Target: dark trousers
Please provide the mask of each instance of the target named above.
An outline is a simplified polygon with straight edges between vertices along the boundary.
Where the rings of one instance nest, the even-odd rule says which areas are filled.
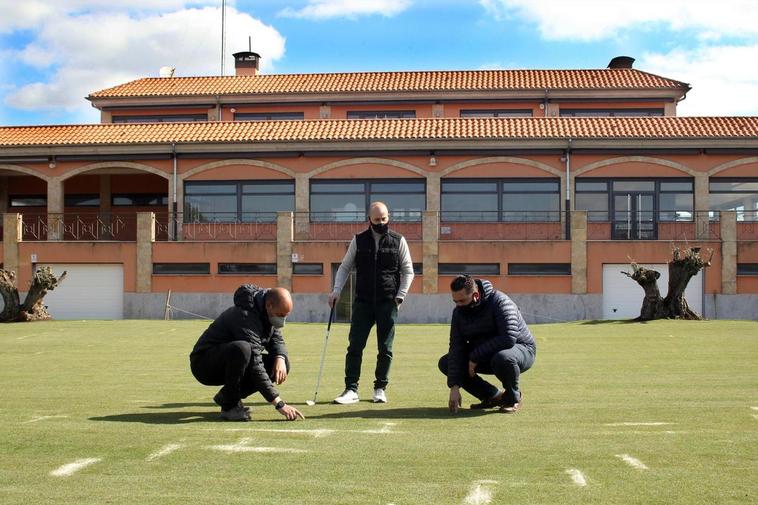
[[[353,304],[353,308],[345,366],[345,384],[347,389],[357,391],[361,372],[362,356],[371,329],[376,323],[377,333],[377,346],[378,350],[374,384],[375,388],[384,389],[389,381],[389,372],[393,356],[392,348],[395,332],[395,323],[397,316],[397,306],[394,300],[385,300],[375,303],[369,303],[356,300]]]
[[[242,399],[258,391],[252,380],[252,347],[250,343],[245,341],[233,341],[210,348],[198,355],[191,357],[191,370],[196,379],[202,384],[212,386],[223,386],[220,391],[224,403],[221,407],[226,410],[234,406]],[[270,378],[273,374],[276,357],[270,354],[262,354],[262,359],[267,372]],[[285,363],[288,374],[291,365],[285,356]]]
[[[502,350],[495,354],[486,362],[477,364],[473,378],[468,375],[468,353],[465,353],[464,360],[459,365],[464,372],[463,389],[483,402],[494,397],[500,392],[498,388],[481,378],[479,374],[493,374],[501,381],[505,391],[503,398],[503,404],[513,404],[520,401],[521,395],[519,388],[519,382],[520,374],[526,371],[533,365],[535,358],[535,351],[527,346],[516,344],[513,348]],[[447,376],[448,366],[448,354],[440,358],[438,366],[441,372]]]

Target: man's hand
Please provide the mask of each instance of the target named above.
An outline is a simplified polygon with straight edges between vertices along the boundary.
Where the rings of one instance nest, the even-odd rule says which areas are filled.
[[[457,413],[461,405],[462,400],[460,392],[458,387],[455,386],[450,389],[449,402],[449,409],[451,413]]]
[[[472,379],[475,375],[476,373],[475,369],[476,370],[477,363],[473,362],[474,361],[469,361],[468,370],[469,375]]]
[[[272,380],[278,385],[282,384],[286,380],[287,376],[286,363],[284,357],[280,356],[277,356],[275,361]]]
[[[285,417],[289,421],[293,421],[299,418],[303,420],[306,418],[294,407],[286,404],[280,409],[276,410]]]
[[[332,309],[339,298],[339,294],[335,294],[334,292],[331,292],[328,297],[328,304]]]

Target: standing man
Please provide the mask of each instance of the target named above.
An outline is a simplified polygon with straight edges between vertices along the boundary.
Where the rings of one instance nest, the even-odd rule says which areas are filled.
[[[392,350],[398,307],[402,304],[414,277],[412,261],[406,240],[402,235],[389,230],[389,211],[383,202],[372,202],[369,209],[370,226],[367,230],[354,236],[337,272],[333,291],[329,295],[330,308],[336,303],[354,265],[357,278],[357,293],[352,308],[352,317],[345,366],[345,391],[333,401],[339,404],[351,404],[359,401],[358,388],[363,353],[371,328],[376,324],[378,349],[373,396],[373,403],[387,403],[386,389],[393,354]]]
[[[196,379],[204,385],[224,385],[213,399],[221,408],[221,418],[231,421],[250,421],[250,409],[242,404],[241,399],[257,391],[288,420],[304,419],[303,415],[295,408],[286,404],[279,395],[273,383],[281,384],[286,380],[289,370],[289,361],[281,330],[285,323],[286,316],[291,312],[293,305],[290,293],[284,288],[263,289],[252,285],[242,285],[234,292],[234,306],[226,310],[212,322],[196,343],[190,355],[191,370]]]
[[[490,282],[462,275],[455,278],[451,284],[452,297],[456,307],[453,311],[451,324],[449,352],[439,359],[439,368],[447,377],[447,384],[450,389],[448,409],[456,414],[461,405],[460,387],[479,399],[480,403],[471,405],[471,409],[498,408],[505,413],[515,413],[523,404],[523,395],[519,388],[519,376],[533,365],[536,353],[535,341],[518,308],[508,296],[494,288]],[[502,382],[504,389],[500,389],[481,378],[478,373],[493,374]]]

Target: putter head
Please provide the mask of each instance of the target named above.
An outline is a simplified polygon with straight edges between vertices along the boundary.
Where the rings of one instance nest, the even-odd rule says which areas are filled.
[[[306,403],[309,406],[314,406],[315,404],[315,402],[311,400],[307,400]]]

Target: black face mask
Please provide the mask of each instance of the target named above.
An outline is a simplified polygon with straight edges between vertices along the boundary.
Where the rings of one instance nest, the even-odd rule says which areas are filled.
[[[472,301],[468,304],[462,307],[461,307],[464,312],[472,312],[476,310],[479,306],[479,302],[481,301],[481,297],[479,300],[472,298]]]
[[[387,223],[383,223],[377,224],[371,223],[371,229],[375,232],[379,234],[384,234],[388,232],[389,226]]]

